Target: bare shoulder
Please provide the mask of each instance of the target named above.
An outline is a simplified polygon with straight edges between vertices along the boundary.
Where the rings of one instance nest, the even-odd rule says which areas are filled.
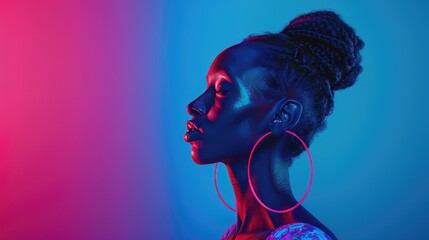
[[[304,223],[290,223],[292,224],[287,224],[280,227],[273,231],[266,240],[283,240],[290,239],[311,240],[332,240],[329,235],[324,232],[320,229],[310,224]]]

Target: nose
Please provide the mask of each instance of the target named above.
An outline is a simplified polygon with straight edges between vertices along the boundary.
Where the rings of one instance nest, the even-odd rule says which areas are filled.
[[[197,98],[197,99],[188,104],[186,109],[189,114],[193,116],[204,115],[208,114],[207,113],[207,109],[203,101],[202,102],[200,98]]]

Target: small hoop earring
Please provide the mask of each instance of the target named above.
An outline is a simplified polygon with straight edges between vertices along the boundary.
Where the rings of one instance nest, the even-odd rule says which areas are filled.
[[[299,140],[305,149],[308,155],[310,163],[310,180],[309,184],[305,193],[298,203],[291,207],[287,209],[281,210],[272,209],[262,202],[262,201],[257,195],[252,184],[250,176],[250,169],[251,159],[255,150],[257,146],[263,139],[271,134],[271,132],[269,132],[264,135],[257,141],[253,147],[248,160],[248,169],[247,173],[248,177],[248,183],[253,194],[255,198],[259,203],[261,205],[266,209],[272,212],[279,213],[284,213],[289,212],[297,208],[304,201],[308,194],[310,190],[312,183],[314,172],[313,162],[312,159],[311,154],[307,146],[303,140],[293,132],[288,130],[284,131],[293,136]]]
[[[253,147],[249,156],[248,163],[248,169],[247,173],[248,177],[248,183],[253,194],[258,203],[266,209],[272,212],[279,213],[284,213],[289,212],[297,208],[304,201],[308,194],[310,190],[313,181],[314,169],[312,157],[310,152],[307,146],[303,140],[296,134],[292,131],[286,130],[285,132],[292,135],[299,140],[305,149],[308,155],[310,163],[310,180],[309,184],[305,193],[298,203],[291,207],[287,209],[281,210],[272,209],[262,202],[262,201],[257,195],[252,184],[250,176],[250,169],[251,159],[255,150],[257,146],[263,139],[271,134],[271,131],[265,134],[257,141]],[[216,190],[219,197],[223,204],[232,211],[237,212],[235,209],[228,205],[221,195],[217,183],[217,172],[218,164],[216,162],[214,172],[214,181]]]

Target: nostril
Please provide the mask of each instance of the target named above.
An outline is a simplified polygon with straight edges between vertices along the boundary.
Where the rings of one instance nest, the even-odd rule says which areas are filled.
[[[206,109],[203,105],[192,103],[187,106],[187,111],[190,115],[194,116],[201,115],[205,115],[206,113]]]
[[[191,108],[192,113],[195,115],[205,115],[205,108],[200,106],[196,106],[196,107]]]

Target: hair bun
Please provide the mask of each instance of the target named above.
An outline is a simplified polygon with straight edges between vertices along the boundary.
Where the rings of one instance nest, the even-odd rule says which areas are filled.
[[[301,15],[291,21],[281,32],[286,34],[296,41],[302,43],[309,52],[321,62],[319,69],[329,80],[332,90],[343,89],[353,85],[362,70],[361,64],[361,57],[359,51],[364,47],[364,42],[356,35],[354,30],[340,18],[340,16],[331,11],[317,11]]]

